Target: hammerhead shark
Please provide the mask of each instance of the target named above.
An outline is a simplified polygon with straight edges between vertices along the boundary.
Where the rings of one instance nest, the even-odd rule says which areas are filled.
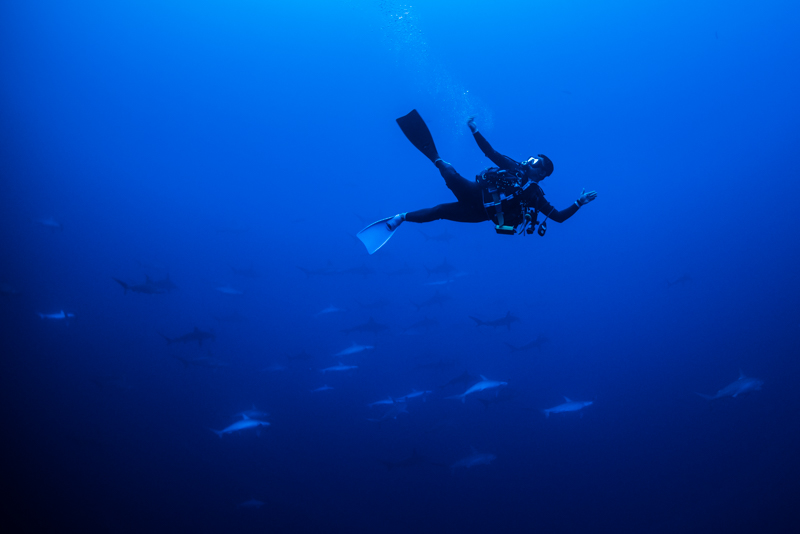
[[[252,263],[249,268],[237,268],[231,265],[229,265],[232,270],[236,275],[249,278],[256,278],[260,277],[260,273],[253,268]]]
[[[541,348],[545,343],[549,341],[547,337],[540,335],[536,339],[524,345],[520,346],[516,346],[509,343],[505,343],[511,350],[513,352],[524,351]]]
[[[671,286],[679,285],[683,286],[687,283],[692,281],[691,277],[687,274],[684,274],[673,280],[667,280],[668,287],[673,287]]]
[[[221,438],[222,438],[224,434],[232,434],[232,433],[252,428],[256,428],[258,434],[261,426],[270,426],[270,422],[247,418],[246,415],[243,419],[239,420],[222,430],[218,430],[210,429],[216,434]]]
[[[207,356],[187,357],[175,356],[184,366],[186,368],[192,366],[215,369],[220,367],[224,367],[229,365],[227,362],[221,361],[213,357],[212,353],[209,351]]]
[[[338,365],[333,366],[322,369],[319,371],[323,373],[334,371],[332,372],[339,371],[346,371],[356,369],[359,367],[355,365],[345,365],[340,362],[339,361]]]
[[[446,384],[440,386],[440,388],[445,388],[449,386],[453,386],[458,384],[462,384],[472,383],[476,380],[478,380],[478,377],[473,376],[465,370],[463,373],[447,382]]]
[[[697,394],[702,397],[709,400],[713,400],[725,397],[729,397],[736,398],[738,395],[760,390],[763,383],[763,381],[759,379],[745,376],[740,369],[740,375],[738,379],[720,390],[714,395],[709,395],[698,393]]]
[[[451,298],[448,294],[439,293],[437,290],[434,295],[428,299],[420,303],[411,302],[416,308],[418,312],[424,307],[428,307],[437,304],[441,307],[443,306],[443,303],[449,301]]]
[[[70,313],[65,313],[62,309],[60,312],[49,314],[37,313],[41,319],[64,320],[68,322],[69,319],[74,317],[74,314]]]
[[[455,236],[446,231],[441,234],[432,234],[430,235],[420,230],[419,232],[423,235],[426,241],[443,242],[448,242]]]
[[[444,398],[451,399],[460,399],[462,403],[464,403],[468,395],[485,390],[505,387],[508,383],[504,381],[495,381],[486,379],[482,374],[481,376],[481,381],[471,387],[461,395],[450,396]]]
[[[195,341],[197,341],[199,346],[202,346],[202,341],[209,339],[214,340],[216,335],[212,332],[206,332],[201,330],[196,326],[193,331],[176,338],[169,338],[161,333],[160,335],[170,344],[177,342],[185,343]]]
[[[53,231],[57,230],[63,231],[63,225],[55,220],[51,217],[46,219],[36,219],[35,222],[41,226],[49,228]]]
[[[512,315],[510,311],[508,311],[506,316],[495,320],[488,321],[484,321],[473,316],[469,316],[472,320],[476,322],[476,327],[485,326],[490,326],[494,328],[501,326],[506,326],[510,331],[510,327],[513,322],[518,322],[520,319],[517,317]]]
[[[448,262],[445,258],[442,263],[436,266],[431,268],[425,267],[428,277],[432,274],[448,276],[452,273],[456,272],[457,268],[450,264]]]
[[[468,456],[458,461],[451,465],[451,472],[455,472],[456,468],[463,467],[468,469],[480,465],[488,465],[497,458],[496,455],[489,453],[478,453],[474,447],[471,447],[471,454]]]
[[[130,285],[118,279],[112,278],[123,287],[125,295],[129,291],[136,293],[149,294],[163,294],[168,292],[165,286],[154,282],[147,276],[144,284],[138,284]]]
[[[379,423],[391,419],[396,419],[399,414],[404,413],[408,413],[406,406],[407,405],[405,401],[401,401],[397,399],[393,399],[393,402],[388,410],[379,418],[368,418],[367,420],[371,422],[377,422]]]
[[[593,401],[573,401],[564,395],[565,402],[552,408],[541,410],[544,415],[549,418],[550,413],[560,413],[580,411],[584,408],[593,404]]]

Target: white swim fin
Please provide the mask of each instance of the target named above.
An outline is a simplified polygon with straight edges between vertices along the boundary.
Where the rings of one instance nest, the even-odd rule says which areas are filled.
[[[363,242],[366,247],[369,254],[372,254],[382,247],[392,236],[396,230],[391,230],[387,224],[395,216],[391,216],[377,221],[369,225],[357,233],[357,237]]]

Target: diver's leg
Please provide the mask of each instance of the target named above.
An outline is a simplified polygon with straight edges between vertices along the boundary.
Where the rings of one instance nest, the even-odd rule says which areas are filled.
[[[453,193],[460,202],[471,204],[482,202],[480,196],[480,188],[474,181],[470,181],[461,176],[452,165],[440,159],[435,163],[445,181],[446,185]]]
[[[488,219],[482,207],[479,209],[472,205],[460,202],[449,203],[441,204],[431,208],[427,208],[406,213],[404,220],[417,223],[425,223],[443,219],[458,222],[471,223],[482,222]]]
[[[471,223],[482,222],[488,220],[482,201],[480,186],[476,183],[463,178],[452,165],[440,159],[436,159],[435,163],[445,181],[447,186],[457,198],[458,202],[441,204],[434,207],[405,213],[403,220],[418,223],[424,223],[442,219],[458,222]]]

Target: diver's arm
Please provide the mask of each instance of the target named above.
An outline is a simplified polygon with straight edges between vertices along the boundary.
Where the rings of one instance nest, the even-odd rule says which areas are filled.
[[[473,135],[479,147],[485,155],[488,158],[496,165],[502,169],[507,170],[516,170],[518,163],[506,156],[501,154],[492,148],[488,141],[483,136],[479,131],[473,117],[469,117],[467,124]]]
[[[579,207],[574,203],[567,208],[563,210],[558,210],[552,209],[550,214],[548,217],[552,220],[556,222],[561,223],[565,221],[577,212]]]
[[[584,189],[580,197],[572,204],[567,208],[563,210],[555,210],[542,196],[540,198],[538,207],[539,211],[555,222],[562,223],[568,219],[578,211],[580,207],[596,199],[597,193],[593,191],[586,193]]]
[[[487,158],[500,168],[506,170],[516,170],[519,165],[516,161],[494,150],[480,132],[475,132],[473,135],[477,143]]]

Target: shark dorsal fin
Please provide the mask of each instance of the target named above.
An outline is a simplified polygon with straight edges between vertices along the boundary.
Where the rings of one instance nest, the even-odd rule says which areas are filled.
[[[251,418],[245,414],[242,414],[243,419],[248,420]]]
[[[488,381],[488,379],[483,375],[479,375],[482,380],[484,381]]]
[[[569,403],[573,402],[572,400],[565,396],[564,397],[565,401]]]

